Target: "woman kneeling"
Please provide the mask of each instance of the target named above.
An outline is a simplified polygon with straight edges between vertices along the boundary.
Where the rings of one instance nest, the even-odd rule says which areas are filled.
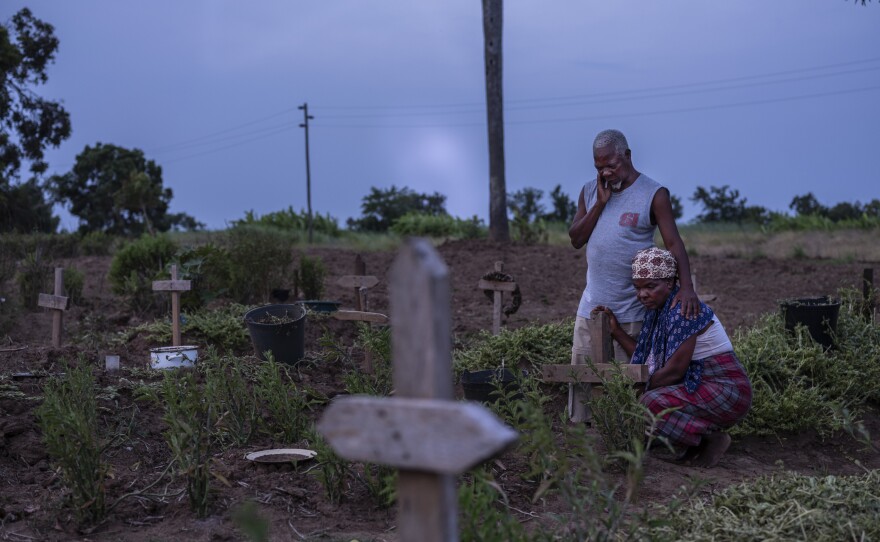
[[[637,253],[632,263],[632,278],[639,300],[647,310],[643,326],[637,340],[624,333],[610,309],[599,307],[595,310],[608,313],[612,336],[632,358],[632,362],[648,365],[649,378],[640,401],[656,416],[670,409],[676,409],[661,416],[655,433],[675,445],[686,448],[679,460],[703,467],[713,467],[730,445],[730,436],[724,431],[744,418],[751,405],[752,392],[749,380],[722,325],[711,309],[702,302],[699,316],[687,320],[673,304],[678,289],[676,261],[670,252],[657,248],[650,248]]]

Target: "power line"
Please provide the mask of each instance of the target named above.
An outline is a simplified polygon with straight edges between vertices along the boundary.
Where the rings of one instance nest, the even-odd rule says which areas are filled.
[[[151,153],[156,152],[160,152],[168,148],[187,145],[233,131],[265,121],[282,115],[294,111],[294,108],[289,108],[261,118],[250,121],[211,133],[186,140],[150,149]]]
[[[280,129],[293,127],[296,123],[286,122],[287,123],[277,124],[256,130],[222,137],[217,137],[202,142],[183,144],[174,148],[167,146],[165,150],[159,150],[153,149],[150,154],[160,154],[169,153],[196,147],[200,147],[228,141],[233,141],[243,137],[270,132],[275,133]],[[249,139],[245,141],[251,141]]]
[[[876,90],[880,90],[880,85],[858,88],[824,92],[795,96],[754,100],[732,103],[661,110],[588,116],[514,121],[505,121],[505,125],[546,124],[606,119],[691,112],[740,107],[794,101]],[[484,122],[466,122],[460,123],[430,124],[426,123],[418,124],[319,124],[319,128],[416,128],[439,127],[485,127]]]
[[[293,124],[259,136],[233,144],[197,153],[163,161],[163,165],[201,156],[211,154],[232,148],[240,146],[244,144],[263,139],[289,130],[295,127],[297,125]]]
[[[880,62],[880,56],[867,59],[803,68],[758,74],[725,78],[702,82],[684,83],[627,90],[607,91],[596,93],[540,98],[513,100],[506,100],[507,104],[526,103],[537,101],[549,101],[578,99],[618,95],[625,93],[631,93],[661,91],[698,86],[705,86],[788,75]],[[481,102],[471,102],[467,103],[447,104],[399,105],[377,105],[367,106],[345,105],[333,105],[319,106],[320,109],[373,109],[392,110],[475,107],[485,104]]]

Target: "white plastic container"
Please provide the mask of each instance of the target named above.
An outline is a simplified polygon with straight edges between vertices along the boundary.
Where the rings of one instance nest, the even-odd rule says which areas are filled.
[[[193,367],[197,359],[198,355],[197,346],[189,345],[185,346],[177,346],[154,348],[150,349],[150,364],[152,369],[169,369],[183,367]]]

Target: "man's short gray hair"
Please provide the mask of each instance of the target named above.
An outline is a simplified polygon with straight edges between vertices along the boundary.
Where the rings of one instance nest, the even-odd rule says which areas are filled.
[[[600,132],[593,141],[593,151],[612,145],[617,153],[622,156],[629,149],[627,141],[623,133],[615,129],[608,129]]]

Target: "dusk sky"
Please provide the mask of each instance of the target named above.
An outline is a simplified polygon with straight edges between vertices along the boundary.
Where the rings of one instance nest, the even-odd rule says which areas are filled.
[[[172,212],[186,212],[216,230],[253,209],[257,214],[306,205],[305,159],[301,104],[309,104],[313,209],[340,219],[360,216],[362,199],[372,187],[406,186],[418,192],[445,194],[447,210],[455,216],[488,218],[488,172],[481,3],[477,0],[381,1],[75,0],[2,1],[0,19],[6,21],[23,6],[54,27],[61,46],[39,95],[61,101],[71,116],[73,136],[48,154],[49,174],[68,172],[84,147],[99,142],[140,149],[163,168],[164,185],[174,189]],[[880,199],[880,1],[863,6],[850,0],[792,0],[719,2],[706,0],[603,2],[572,0],[505,2],[503,43],[507,193],[531,186],[550,192],[558,183],[574,199],[585,181],[595,176],[590,145],[597,131],[614,127],[628,135],[636,168],[661,182],[685,203],[685,221],[701,210],[688,199],[698,186],[732,185],[753,204],[785,212],[793,196],[813,192],[822,204]],[[76,230],[77,220],[63,214],[62,227]]]

